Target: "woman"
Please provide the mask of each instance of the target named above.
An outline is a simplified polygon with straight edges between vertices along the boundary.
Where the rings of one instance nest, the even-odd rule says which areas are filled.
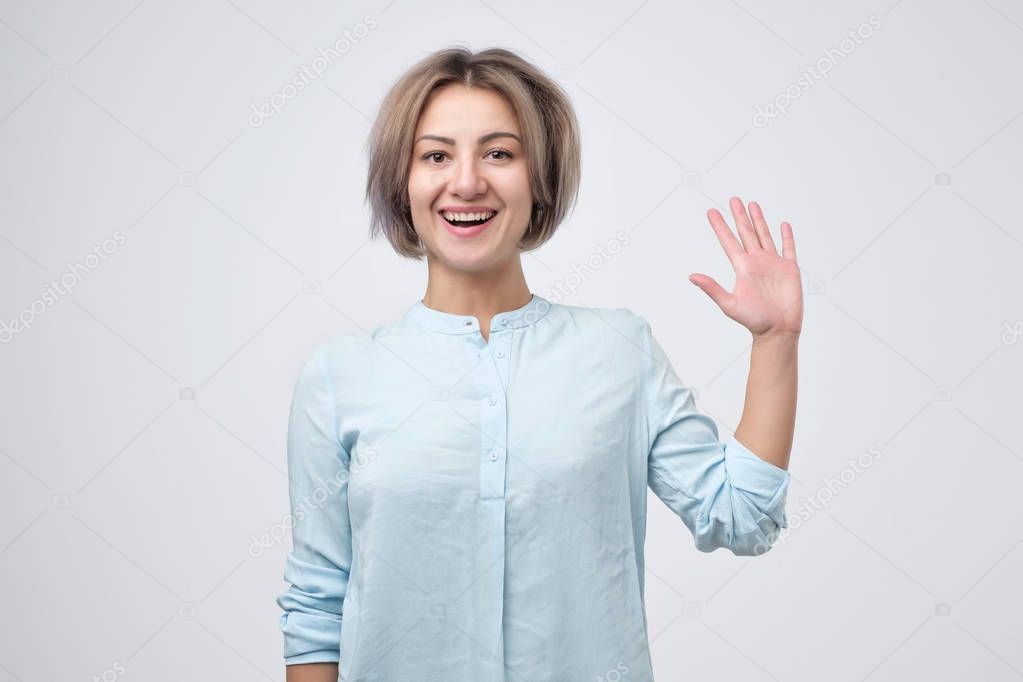
[[[427,292],[398,319],[363,336],[341,335],[319,347],[300,372],[293,397],[287,440],[294,543],[284,571],[290,587],[279,599],[288,681],[450,681],[652,679],[644,606],[644,548],[647,487],[679,515],[704,553],[723,547],[739,555],[763,554],[787,525],[784,512],[795,407],[796,345],[801,326],[801,289],[791,229],[782,223],[783,255],[778,255],[759,206],[731,200],[741,244],[716,210],[709,211],[710,223],[737,272],[732,294],[703,274],[689,278],[754,336],[744,415],[734,436],[720,442],[714,421],[700,412],[643,318],[626,309],[592,309],[553,303],[529,291],[519,255],[549,240],[576,197],[580,162],[576,119],[564,93],[536,68],[509,51],[448,49],[429,56],[398,81],[383,102],[371,139],[368,187],[375,233],[382,232],[400,255],[428,260]]]

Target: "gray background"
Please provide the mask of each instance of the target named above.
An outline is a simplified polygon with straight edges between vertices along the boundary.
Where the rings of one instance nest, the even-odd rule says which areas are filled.
[[[515,48],[560,80],[572,97],[582,124],[584,176],[579,206],[551,243],[523,260],[532,291],[570,305],[629,308],[648,318],[680,374],[697,388],[699,404],[731,433],[741,413],[750,337],[685,278],[691,271],[709,273],[730,289],[733,273],[703,214],[733,194],[761,202],[777,238],[780,219],[792,222],[807,293],[788,531],[763,558],[698,553],[682,524],[650,493],[647,594],[652,651],[659,680],[1017,680],[1023,677],[1023,514],[1018,496],[1023,480],[1023,273],[1019,196],[1023,140],[1023,6],[1010,0],[858,3],[560,3],[525,1],[298,3],[145,0],[137,2],[0,2],[0,320],[29,319],[31,328],[8,333],[1,347],[0,570],[5,588],[0,680],[284,679],[277,605],[289,536],[254,549],[253,538],[282,529],[288,513],[285,448],[287,409],[298,368],[317,344],[338,333],[362,333],[401,314],[425,291],[425,265],[400,260],[383,240],[369,242],[364,203],[365,141],[375,108],[392,80],[427,52],[456,43]],[[376,26],[260,127],[248,115],[367,15]],[[873,14],[880,25],[764,125],[753,123],[755,107],[773,100]],[[42,290],[106,242],[108,251],[67,291],[44,303]],[[621,230],[630,243],[609,260],[598,254]]]

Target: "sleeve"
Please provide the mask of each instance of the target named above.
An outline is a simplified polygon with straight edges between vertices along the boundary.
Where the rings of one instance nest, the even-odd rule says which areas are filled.
[[[645,391],[649,401],[647,408],[648,428],[652,438],[648,461],[648,484],[657,496],[680,517],[692,533],[698,550],[708,552],[724,547],[736,555],[761,555],[770,549],[782,529],[788,527],[785,506],[790,477],[789,472],[759,457],[732,436],[719,443],[717,426],[709,416],[698,411],[692,391],[681,381],[645,319],[641,319],[646,360]]]
[[[348,481],[350,456],[340,442],[334,392],[321,347],[304,365],[295,384],[290,411],[287,441],[287,453],[293,546],[286,559],[284,578],[290,587],[276,599],[283,612],[278,623],[283,635],[283,652],[286,665],[305,663],[339,661],[343,602],[347,589],[352,556],[351,532],[348,508]]]

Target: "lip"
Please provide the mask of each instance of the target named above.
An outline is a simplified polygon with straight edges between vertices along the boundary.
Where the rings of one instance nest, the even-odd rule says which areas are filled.
[[[447,205],[439,208],[437,213],[442,213],[447,211],[459,213],[472,213],[488,211],[492,211],[496,212],[498,210],[489,206],[477,205]]]
[[[466,239],[478,236],[491,226],[499,212],[495,212],[488,220],[478,225],[470,227],[456,227],[450,224],[442,215],[442,211],[469,212],[480,212],[486,210],[495,210],[484,207],[460,207],[456,208],[446,207],[437,212],[438,219],[449,233],[456,237]]]

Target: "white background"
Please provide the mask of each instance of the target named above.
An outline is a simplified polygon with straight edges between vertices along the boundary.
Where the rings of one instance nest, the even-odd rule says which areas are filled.
[[[682,523],[650,495],[646,583],[651,647],[659,680],[1019,680],[1023,675],[1023,512],[1018,497],[1023,481],[1023,232],[1019,208],[1023,136],[1023,7],[1008,0],[897,1],[853,3],[443,1],[304,2],[144,0],[129,2],[0,2],[0,312],[0,415],[0,570],[5,588],[0,680],[141,680],[284,679],[277,597],[290,537],[254,553],[251,539],[280,527],[288,513],[285,444],[287,410],[298,369],[315,347],[337,333],[363,333],[402,314],[425,290],[425,264],[400,260],[384,240],[369,241],[363,196],[368,128],[386,88],[413,62],[441,46],[510,47],[527,56],[566,87],[582,123],[584,170],[579,206],[549,244],[523,259],[531,290],[554,301],[594,307],[627,307],[648,318],[679,371],[726,434],[741,415],[750,337],[685,278],[692,272],[709,273],[730,289],[733,273],[704,216],[734,194],[761,202],[779,244],[779,220],[792,223],[807,296],[787,535],[763,558],[698,553]],[[369,19],[375,26],[259,127],[249,124],[252,107],[270,99],[324,48]],[[752,116],[863,24],[870,33],[788,103],[787,113],[756,126]],[[104,253],[68,292],[44,300],[44,289],[94,252]],[[630,244],[580,277],[578,268],[621,231]]]

